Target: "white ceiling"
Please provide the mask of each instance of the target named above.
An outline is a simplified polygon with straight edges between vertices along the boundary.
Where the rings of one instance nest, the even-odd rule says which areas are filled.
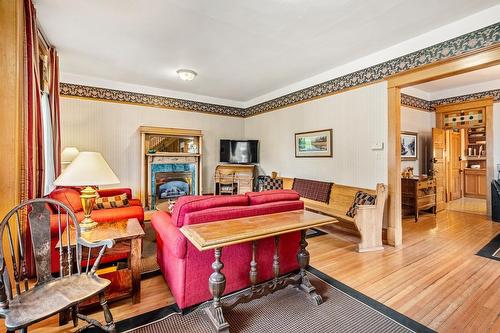
[[[92,76],[104,79],[238,101],[246,101],[409,39],[497,4],[499,0],[422,0],[418,1],[406,0],[314,0],[254,0],[250,1],[220,0],[84,0],[35,0],[40,25],[51,42],[58,48],[62,72]],[[175,71],[180,68],[188,68],[197,71],[199,75],[194,81],[187,82],[177,79]]]
[[[490,67],[442,79],[436,80],[421,84],[412,86],[414,88],[418,89],[427,93],[436,93],[445,90],[467,86],[469,86],[487,82],[492,81],[500,80],[500,65]]]

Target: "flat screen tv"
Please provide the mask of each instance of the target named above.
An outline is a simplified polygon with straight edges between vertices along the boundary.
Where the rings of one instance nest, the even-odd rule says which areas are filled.
[[[220,140],[220,162],[232,163],[237,164],[246,164],[257,163],[259,162],[258,155],[258,140]]]

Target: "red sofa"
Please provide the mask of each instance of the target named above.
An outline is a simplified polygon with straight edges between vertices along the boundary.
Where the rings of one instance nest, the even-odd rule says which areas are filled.
[[[214,250],[200,252],[191,244],[179,230],[184,225],[197,224],[229,219],[261,215],[303,209],[304,205],[297,192],[290,190],[275,190],[264,192],[252,192],[245,195],[223,196],[186,196],[178,199],[171,214],[161,211],[155,213],[152,217],[152,225],[156,232],[157,240],[157,260],[166,281],[178,305],[182,309],[212,299],[208,286],[208,278],[213,271],[211,265],[214,260]],[[251,243],[246,243],[225,247],[222,251],[223,272],[226,277],[226,286],[224,294],[243,289],[249,286],[249,270],[251,258]],[[295,232],[281,236],[279,245],[280,261],[280,273],[284,274],[297,269],[296,254],[299,248],[300,232]],[[272,261],[274,250],[274,243],[273,238],[259,240],[257,245],[258,281],[265,281],[273,278]]]
[[[91,215],[93,220],[100,223],[117,221],[132,218],[137,218],[143,227],[144,219],[144,211],[140,199],[132,199],[132,192],[130,188],[116,188],[112,189],[106,189],[98,190],[99,196],[104,197],[119,195],[126,192],[129,202],[129,206],[117,208],[93,210]],[[58,188],[50,193],[49,197],[65,204],[73,210],[76,216],[79,221],[83,220],[84,214],[81,202],[79,189],[71,188]],[[58,233],[57,212],[52,211],[51,216],[51,265],[53,273],[59,272],[59,253],[55,247],[58,241]],[[101,263],[106,263],[123,259],[128,258],[128,248],[119,245],[107,250],[105,256],[102,258]],[[62,217],[62,226],[66,227],[66,221]]]

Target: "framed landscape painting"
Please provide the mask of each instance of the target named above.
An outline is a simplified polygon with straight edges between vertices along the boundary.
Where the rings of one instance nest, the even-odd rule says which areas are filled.
[[[418,134],[413,132],[401,132],[401,138],[400,136],[401,146],[401,160],[417,160],[418,156]]]
[[[327,129],[323,130],[297,133],[295,135],[295,157],[332,157],[332,129]]]

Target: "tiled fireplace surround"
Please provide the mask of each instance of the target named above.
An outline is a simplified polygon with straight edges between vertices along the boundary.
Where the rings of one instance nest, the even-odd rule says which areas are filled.
[[[197,190],[198,185],[197,181],[198,177],[198,157],[193,156],[187,157],[178,157],[164,156],[152,154],[148,156],[148,164],[147,168],[148,174],[147,182],[148,186],[148,198],[147,209],[154,209],[158,203],[168,200],[174,200],[178,197],[184,195],[194,195],[199,192]]]

